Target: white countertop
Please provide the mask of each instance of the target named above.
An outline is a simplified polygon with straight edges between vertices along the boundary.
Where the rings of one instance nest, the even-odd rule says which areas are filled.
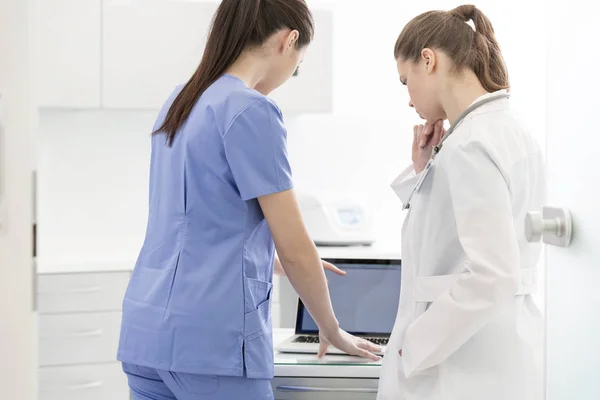
[[[302,354],[287,354],[275,352],[275,377],[317,377],[322,378],[326,377],[337,378],[368,378],[375,379],[379,378],[381,362],[372,362],[362,358],[343,355],[328,355],[319,360],[316,355]],[[294,333],[294,329],[274,329],[274,346],[283,341]]]
[[[380,241],[368,246],[358,246],[336,247],[318,247],[319,253],[322,258],[339,258],[343,259],[352,258],[377,259],[401,259],[400,242]]]
[[[39,256],[36,261],[38,273],[46,274],[97,272],[122,272],[132,271],[135,264],[139,247],[139,243],[125,242],[119,244],[112,241],[106,241],[101,238],[63,238],[64,243],[56,243],[65,249],[64,257],[51,258]],[[329,247],[319,247],[318,250],[322,258],[334,258],[343,259],[354,258],[377,259],[400,259],[400,251],[393,249],[392,245],[388,245],[375,243],[371,246]],[[104,254],[93,254],[93,256],[86,252],[78,251],[78,243],[93,241],[95,246],[107,249]]]

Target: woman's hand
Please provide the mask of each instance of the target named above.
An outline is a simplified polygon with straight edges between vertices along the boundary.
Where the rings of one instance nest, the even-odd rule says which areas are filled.
[[[445,133],[442,119],[433,124],[415,125],[413,129],[414,135],[412,149],[412,159],[415,171],[418,174],[423,171],[432,154],[433,147],[439,144]]]
[[[329,346],[330,345],[350,355],[358,356],[375,361],[381,360],[381,357],[373,353],[381,351],[381,347],[364,339],[359,338],[352,335],[339,328],[339,329],[331,334],[326,334],[320,331],[320,345],[318,354],[318,358],[323,357],[326,353]]]
[[[322,261],[323,268],[330,271],[335,273],[338,275],[342,276],[346,275],[346,272],[340,269],[334,265],[326,261]],[[276,275],[282,276],[286,276],[286,274],[284,270],[278,257],[276,256],[275,258],[274,271]]]
[[[346,272],[340,269],[334,265],[326,261],[322,261],[323,268],[326,270],[328,270],[337,274],[337,275],[344,276],[346,275]]]

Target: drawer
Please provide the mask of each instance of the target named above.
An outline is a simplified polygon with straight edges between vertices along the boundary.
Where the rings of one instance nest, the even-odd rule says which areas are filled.
[[[37,290],[39,313],[49,313],[78,312],[91,311],[118,311],[122,309],[122,302],[130,277],[130,272],[122,273],[89,273],[67,274],[42,274],[38,276],[38,286]]]
[[[51,366],[84,363],[116,361],[116,356],[120,332],[121,312],[104,313],[41,315],[39,319],[39,362],[41,366]]]
[[[378,383],[378,379],[359,379],[337,378],[276,378],[272,380],[272,385],[276,400],[375,400],[377,396]]]
[[[130,395],[127,380],[120,363],[109,363],[111,364],[89,365],[66,367],[52,367],[39,369],[39,400],[130,400]]]

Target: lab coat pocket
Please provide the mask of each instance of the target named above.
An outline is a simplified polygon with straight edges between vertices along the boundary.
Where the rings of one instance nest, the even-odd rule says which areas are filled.
[[[437,300],[457,281],[460,275],[456,274],[451,275],[443,275],[420,277],[415,277],[414,289],[415,311],[415,316],[418,317],[422,314]]]

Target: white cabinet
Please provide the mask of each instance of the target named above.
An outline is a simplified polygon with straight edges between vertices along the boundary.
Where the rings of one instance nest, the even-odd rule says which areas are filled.
[[[104,0],[103,6],[102,57],[102,78],[103,107],[122,109],[159,109],[177,85],[187,82],[201,61],[212,18],[218,7],[217,1],[185,1],[151,0],[138,1]],[[333,12],[329,9],[313,9],[316,28],[314,41],[306,53],[297,75],[270,95],[285,113],[294,114],[302,113],[331,112],[333,100],[333,61]]]
[[[98,273],[52,274],[40,275],[38,279],[38,300],[40,313],[45,314],[72,313],[98,311],[120,311],[122,307],[122,302],[129,280],[129,273]]]
[[[39,362],[41,366],[53,366],[105,362],[114,362],[116,358],[121,321],[121,312],[107,312],[105,313],[84,313],[49,315],[40,315],[39,324],[39,337],[40,341],[39,354]]]
[[[114,109],[159,109],[175,87],[186,82],[197,68],[201,60],[211,22],[219,4],[217,0],[195,1],[152,0],[137,1],[118,0],[42,0],[39,9],[37,57],[38,92],[39,105],[43,107],[85,109],[103,108]],[[309,48],[296,76],[270,95],[285,113],[293,114],[304,113],[331,112],[333,100],[333,10],[313,8],[316,29],[314,41]]]
[[[131,272],[82,272],[82,273],[50,274],[38,275],[37,293],[39,306],[39,400],[97,399],[129,400],[130,396],[125,376],[116,358],[121,320],[121,305]]]
[[[102,42],[103,64],[103,107],[110,108],[150,109],[160,108],[168,96],[177,85],[187,81],[199,64],[204,50],[204,46],[211,19],[218,6],[217,2],[150,0],[127,2],[116,0],[104,0],[103,5],[103,37]]]
[[[100,87],[101,77],[101,48],[101,17],[100,8],[101,0],[39,0],[37,48],[37,70],[38,101],[40,106],[62,108],[99,108],[101,101]]]
[[[301,63],[296,75],[270,95],[275,101],[284,113],[294,114],[303,113],[327,113],[332,112],[333,106],[333,11],[326,9],[312,9],[314,20],[316,26],[314,40],[308,48]]]

